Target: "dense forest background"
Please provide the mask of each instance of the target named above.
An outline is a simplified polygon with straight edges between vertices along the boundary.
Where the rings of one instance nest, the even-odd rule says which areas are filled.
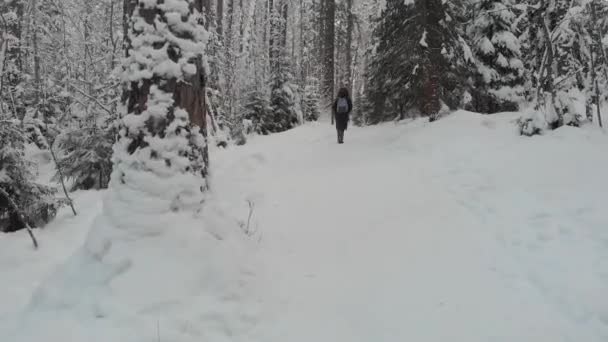
[[[329,114],[329,105],[340,87],[348,88],[355,104],[354,123],[364,125],[421,116],[435,120],[455,109],[464,109],[484,113],[526,110],[519,123],[522,134],[533,134],[565,125],[600,124],[602,107],[608,100],[608,1],[596,0],[263,0],[189,0],[190,11],[182,19],[193,25],[172,51],[176,60],[191,53],[202,55],[194,74],[188,89],[176,85],[162,88],[182,100],[192,122],[202,127],[202,135],[215,145],[246,144],[248,135],[281,132]],[[1,0],[0,5],[0,190],[0,230],[16,229],[27,223],[33,227],[51,219],[58,206],[69,203],[69,190],[107,187],[112,173],[113,147],[120,136],[130,139],[130,145],[123,148],[130,153],[143,146],[139,138],[122,133],[124,115],[144,112],[137,106],[160,76],[157,64],[151,79],[134,79],[130,67],[141,62],[140,55],[127,52],[139,49],[137,15],[150,22],[158,12],[145,13],[143,0]],[[36,183],[35,166],[24,157],[29,143],[47,151],[57,166],[56,180],[62,184],[66,196],[57,196],[51,187]],[[191,161],[201,148],[202,158],[195,168],[205,176],[208,159],[206,147],[192,147],[187,153]],[[186,39],[205,51],[188,51]],[[180,80],[183,76],[166,73],[161,76]],[[144,130],[156,136],[163,128]],[[171,36],[160,37],[171,43]]]

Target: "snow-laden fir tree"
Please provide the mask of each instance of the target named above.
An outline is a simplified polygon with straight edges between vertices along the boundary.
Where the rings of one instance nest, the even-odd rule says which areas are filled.
[[[440,0],[418,0],[414,1],[388,0],[374,31],[374,45],[369,57],[367,96],[370,102],[371,111],[368,116],[370,122],[374,123],[397,118],[402,118],[413,110],[432,119],[436,118],[442,107],[457,108],[462,105],[465,91],[468,87],[467,80],[472,59],[471,52],[463,37],[460,23],[464,10],[461,2],[444,2]]]
[[[267,94],[259,89],[253,88],[249,93],[243,106],[243,112],[242,116],[246,123],[245,126],[247,134],[254,133],[265,135],[269,134],[272,127],[272,124],[268,122],[271,116],[272,109],[270,106]]]
[[[577,0],[566,3],[554,0],[535,0],[533,6],[526,7],[525,17],[521,24],[524,32],[521,39],[524,49],[524,60],[530,80],[528,87],[528,100],[535,103],[535,110],[530,117],[522,118],[520,125],[522,134],[528,135],[540,132],[545,129],[554,129],[564,125],[578,126],[585,120],[592,117],[590,105],[594,100],[594,83],[591,79],[597,79],[597,64],[603,52],[595,47],[594,38],[595,29],[592,23],[592,13],[589,1]]]
[[[320,84],[318,79],[314,77],[307,77],[306,84],[304,93],[303,110],[303,116],[305,121],[317,121],[320,117],[321,113],[320,106],[321,97],[320,92]]]
[[[476,57],[477,71],[475,79],[475,86],[472,91],[472,101],[468,106],[475,111],[485,113],[493,113],[501,111],[514,111],[518,109],[518,104],[523,101],[524,67],[521,57],[521,50],[519,40],[517,36],[515,0],[484,0],[476,4],[476,15],[468,29],[468,35],[472,43],[472,49]]]
[[[283,9],[282,13],[275,8],[271,15],[271,35],[273,36],[271,49],[272,53],[272,57],[270,61],[271,67],[271,95],[270,99],[271,113],[265,124],[269,133],[273,133],[285,131],[294,128],[300,121],[297,108],[296,93],[295,95],[296,86],[293,82],[292,67],[287,55],[286,40],[286,27],[287,23],[284,16],[287,12],[287,4],[282,2]]]
[[[83,190],[107,188],[109,182],[112,169],[112,149],[115,139],[116,132],[113,126],[106,125],[105,127],[95,127],[70,130],[59,135],[56,140],[54,148],[57,148],[61,153],[58,157],[58,162],[61,169],[62,173],[57,172],[53,179],[58,180],[61,175],[72,182],[72,190],[84,189]]]
[[[26,224],[32,227],[40,227],[54,218],[58,208],[62,205],[62,201],[55,198],[55,189],[36,182],[35,165],[25,158],[26,136],[21,124],[15,120],[0,120],[0,231],[13,231],[25,228]],[[18,213],[10,204],[11,200],[18,208]],[[22,222],[20,217],[21,213],[27,222]]]
[[[295,86],[292,82],[291,67],[286,56],[283,52],[278,58],[277,67],[272,73],[271,86],[271,98],[270,102],[271,110],[271,115],[266,121],[266,126],[268,126],[268,132],[275,133],[285,131],[296,127],[300,121],[297,109],[297,104],[295,92]]]
[[[372,48],[368,52],[367,85],[366,89],[369,102],[367,108],[369,112],[368,116],[370,123],[376,123],[392,119],[399,115],[398,108],[404,106],[403,101],[413,105],[412,95],[408,80],[412,72],[411,64],[404,61],[406,57],[404,46],[407,42],[407,36],[402,23],[404,19],[413,16],[413,4],[407,4],[403,1],[397,0],[387,0],[384,8],[374,28]],[[396,97],[397,101],[392,100]]]

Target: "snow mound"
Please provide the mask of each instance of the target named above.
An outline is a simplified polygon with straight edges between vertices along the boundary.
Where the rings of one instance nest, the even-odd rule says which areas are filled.
[[[233,336],[242,335],[256,320],[255,303],[243,304],[253,300],[252,285],[256,280],[248,244],[238,226],[222,208],[211,203],[198,216],[186,217],[181,213],[168,212],[160,215],[150,215],[154,220],[145,220],[137,214],[128,212],[129,208],[115,208],[115,203],[120,202],[110,191],[104,201],[105,213],[97,217],[83,246],[53,272],[34,293],[31,301],[24,311],[0,336],[10,337],[10,341],[33,341],[43,339],[54,341],[148,341],[162,340],[179,341],[199,341],[203,338],[215,341],[233,340]],[[129,227],[118,227],[112,219],[112,214],[134,215]]]

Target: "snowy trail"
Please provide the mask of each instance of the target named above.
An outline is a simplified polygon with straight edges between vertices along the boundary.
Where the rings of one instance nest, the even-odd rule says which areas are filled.
[[[213,151],[212,191],[200,217],[184,218],[167,229],[116,249],[118,257],[128,258],[136,266],[121,274],[106,286],[90,286],[101,274],[78,251],[102,206],[100,192],[81,192],[76,199],[81,214],[74,219],[66,209],[40,234],[42,249],[32,252],[25,232],[0,236],[0,273],[6,288],[0,295],[0,340],[31,342],[42,338],[69,341],[146,341],[333,342],[342,341],[489,342],[603,342],[608,340],[608,177],[607,134],[592,127],[578,128],[565,127],[541,137],[520,138],[513,129],[517,113],[486,116],[459,111],[432,124],[422,120],[348,130],[345,146],[336,144],[333,127],[323,122],[266,137],[254,137],[246,146]],[[237,219],[246,225],[250,201],[254,206],[249,238],[238,231]]]
[[[596,250],[601,257],[587,275],[595,292],[587,293],[585,287],[563,289],[563,281],[576,284],[577,274],[558,274],[565,271],[573,272],[590,261],[587,257],[553,254],[546,255],[551,262],[574,267],[552,273],[543,269],[546,264],[504,242],[505,226],[524,243],[538,243],[537,231],[524,232],[536,226],[519,221],[518,213],[506,212],[514,217],[502,216],[502,202],[492,202],[491,196],[483,197],[484,192],[495,195],[508,188],[505,181],[498,183],[479,166],[497,162],[487,153],[506,146],[508,151],[521,142],[517,137],[483,145],[474,141],[481,136],[457,137],[459,125],[479,124],[477,133],[512,137],[512,131],[495,132],[494,123],[462,114],[444,128],[422,128],[426,123],[416,122],[407,127],[351,129],[344,146],[335,145],[332,127],[315,125],[269,138],[261,138],[249,145],[218,157],[214,182],[217,192],[237,203],[249,199],[256,203],[256,219],[260,232],[260,251],[268,281],[261,300],[268,311],[248,340],[273,341],[446,341],[600,341],[608,337],[608,303],[599,290],[607,290],[606,248]],[[574,317],[570,308],[559,305],[564,301],[574,300],[587,315]],[[590,239],[571,246],[574,250],[587,247]],[[558,290],[559,298],[548,296],[549,290]],[[597,223],[606,226],[607,220],[604,214]],[[476,151],[458,149],[476,146]]]
[[[67,207],[61,208],[56,219],[42,230],[36,230],[35,233],[40,243],[40,249],[34,250],[31,246],[31,242],[25,232],[6,234],[0,241],[0,272],[3,286],[5,287],[0,306],[0,324],[2,319],[18,312],[30,301],[31,295],[39,285],[40,280],[51,274],[55,267],[65,261],[84,240],[94,218],[101,211],[101,199],[103,192],[97,191],[90,191],[73,194],[77,209],[80,213],[76,218]]]

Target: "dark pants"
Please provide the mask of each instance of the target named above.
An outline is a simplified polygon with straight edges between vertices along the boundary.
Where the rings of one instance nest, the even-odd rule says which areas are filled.
[[[349,115],[347,114],[336,113],[335,117],[336,119],[336,129],[339,131],[343,131],[347,130],[348,123],[349,119]]]
[[[340,113],[336,113],[336,126],[338,137],[338,142],[342,144],[344,137],[344,131],[347,130],[349,118],[349,115],[347,114]]]

